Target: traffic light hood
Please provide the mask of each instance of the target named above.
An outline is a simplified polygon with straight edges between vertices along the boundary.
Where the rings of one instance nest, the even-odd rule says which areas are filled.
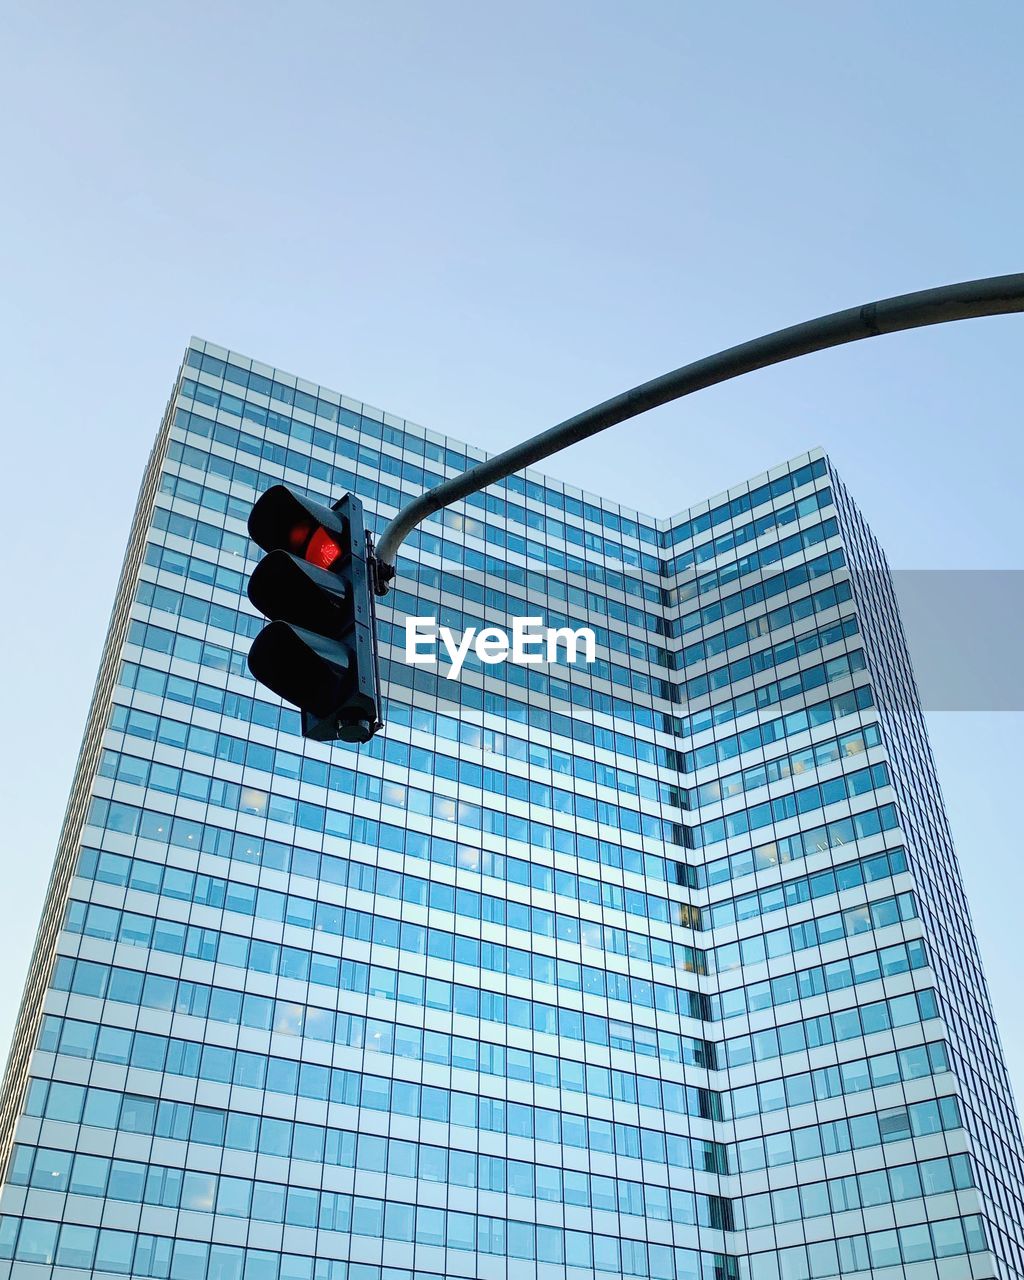
[[[264,492],[254,505],[247,522],[250,537],[266,552],[287,551],[323,568],[328,568],[341,554],[349,533],[348,521],[335,510],[297,494],[285,486],[278,483]]]

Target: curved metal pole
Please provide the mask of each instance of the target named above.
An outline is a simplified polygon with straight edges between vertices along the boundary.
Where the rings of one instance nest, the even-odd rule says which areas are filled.
[[[397,552],[408,533],[431,514],[562,449],[660,405],[749,372],[827,348],[880,335],[944,322],[1024,311],[1024,274],[1013,274],[955,284],[881,300],[808,321],[735,346],[644,383],[556,425],[438,485],[408,503],[387,526],[376,549],[378,590],[383,595],[395,571]]]

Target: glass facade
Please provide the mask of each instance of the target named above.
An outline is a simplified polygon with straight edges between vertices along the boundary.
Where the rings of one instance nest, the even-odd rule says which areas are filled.
[[[481,459],[482,453],[200,340],[190,343],[146,472],[0,1105],[0,1276],[126,1275],[184,1280],[437,1280],[441,1277],[694,1280],[807,1280],[833,1276],[1024,1277],[1021,1136],[885,560],[825,454],[814,451],[671,520],[654,520],[527,472],[434,517],[409,539],[380,618],[387,730],[361,749],[303,743],[296,714],[254,686],[244,656],[260,625],[244,594],[256,554],[244,527],[254,496],[278,479],[320,497],[355,491],[378,532],[407,498]],[[403,618],[430,615],[457,631],[525,616],[596,631],[598,660],[590,666],[465,665],[460,679],[403,662]]]

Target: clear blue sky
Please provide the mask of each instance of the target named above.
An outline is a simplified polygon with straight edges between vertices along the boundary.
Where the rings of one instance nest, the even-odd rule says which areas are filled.
[[[993,0],[972,4],[559,3],[125,3],[9,0],[0,13],[0,125],[5,195],[0,205],[4,514],[0,801],[2,816],[0,1047],[7,1041],[47,879],[142,468],[187,336],[196,333],[484,447],[497,448],[665,369],[775,327],[872,298],[955,280],[1024,269],[1023,7]],[[661,516],[819,443],[829,449],[898,568],[1020,568],[1024,318],[1008,317],[887,338],[749,377],[654,414],[553,460],[551,473]],[[941,714],[929,721],[1017,1093],[1024,1100],[1024,1010],[1018,950],[1024,880],[1016,808],[1024,762],[1020,715]]]

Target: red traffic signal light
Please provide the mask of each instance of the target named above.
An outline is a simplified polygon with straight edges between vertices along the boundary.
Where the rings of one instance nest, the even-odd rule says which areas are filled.
[[[372,559],[363,524],[362,503],[348,494],[330,509],[281,485],[275,485],[260,497],[249,516],[249,534],[269,553],[252,572],[247,593],[254,606],[272,621],[254,640],[247,663],[255,679],[303,711],[303,735],[321,741],[367,741],[381,726],[381,702],[371,583]]]
[[[329,569],[342,554],[342,549],[325,529],[318,527],[308,540],[302,554],[304,559],[309,563],[325,569]]]

